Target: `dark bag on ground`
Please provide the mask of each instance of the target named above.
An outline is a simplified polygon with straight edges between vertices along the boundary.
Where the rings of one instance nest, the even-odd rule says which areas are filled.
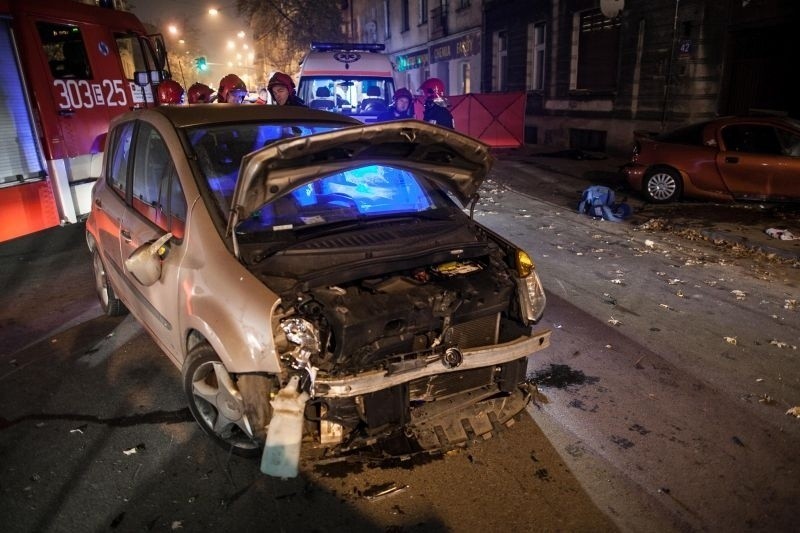
[[[619,222],[629,217],[632,211],[629,205],[623,202],[616,203],[614,191],[607,187],[596,185],[588,188],[582,193],[582,197],[578,207],[578,213],[586,214],[595,218],[600,218],[611,221]]]

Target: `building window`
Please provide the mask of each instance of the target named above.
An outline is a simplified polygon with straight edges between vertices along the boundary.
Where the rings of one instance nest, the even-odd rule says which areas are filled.
[[[508,33],[505,31],[499,31],[494,33],[494,48],[495,52],[494,63],[494,77],[493,90],[498,91],[505,91],[507,88],[507,74],[508,52]]]
[[[579,13],[576,18],[578,22],[577,43],[577,69],[572,86],[576,89],[611,90],[616,89],[617,81],[617,67],[619,52],[619,39],[621,23],[621,16],[610,19],[606,18],[598,8]]]
[[[528,56],[528,71],[527,90],[544,90],[544,85],[546,38],[546,25],[543,23],[529,23],[528,39],[529,37]]]
[[[401,25],[401,31],[405,32],[409,30],[410,25],[409,18],[409,0],[401,0],[401,18],[402,16]]]
[[[384,30],[385,38],[387,39],[391,37],[391,25],[390,0],[384,0],[383,4],[384,6]]]
[[[460,66],[461,88],[461,94],[467,94],[471,92],[471,82],[470,78],[471,74],[471,66],[469,62],[463,62]]]
[[[428,21],[428,4],[427,0],[419,0],[419,25],[426,24]]]

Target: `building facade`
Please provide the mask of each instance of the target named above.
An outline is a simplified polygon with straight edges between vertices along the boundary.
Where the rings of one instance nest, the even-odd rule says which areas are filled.
[[[800,44],[796,27],[800,2],[781,0],[486,0],[484,8],[481,91],[527,91],[526,142],[592,150],[628,151],[635,130],[659,131],[724,114],[773,113],[798,117],[798,103],[788,73],[793,71]]]
[[[448,94],[454,95],[480,91],[482,61],[481,56],[483,0],[350,0],[345,8],[346,32],[353,42],[384,43],[395,67],[395,80],[398,87],[406,87],[414,93],[423,81],[431,77],[440,78],[445,84]]]
[[[351,41],[384,43],[396,69],[396,83],[415,91],[428,76],[443,79],[449,94],[522,91],[527,94],[525,142],[590,150],[628,152],[635,130],[660,131],[721,115],[751,113],[775,113],[798,118],[800,112],[791,81],[800,48],[800,0],[353,0],[344,3],[347,36]]]

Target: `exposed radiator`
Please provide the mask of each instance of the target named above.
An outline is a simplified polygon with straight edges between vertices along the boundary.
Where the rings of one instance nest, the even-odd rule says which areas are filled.
[[[462,349],[491,345],[498,343],[500,322],[500,313],[483,317],[455,325],[451,328],[451,332],[447,339],[449,344],[453,344]]]

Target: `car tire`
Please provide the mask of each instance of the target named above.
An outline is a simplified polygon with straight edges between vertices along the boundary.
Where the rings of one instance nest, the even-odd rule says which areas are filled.
[[[645,175],[643,180],[642,189],[643,194],[647,200],[653,203],[668,203],[679,199],[682,193],[682,179],[680,173],[671,168],[665,167],[657,167],[648,171]]]
[[[252,436],[253,431],[241,392],[234,377],[229,374],[212,347],[206,343],[201,343],[191,349],[183,365],[183,387],[191,413],[203,431],[219,445],[234,454],[245,457],[256,457],[260,455],[263,443]],[[265,378],[261,382],[264,389],[262,398],[268,401],[271,381]]]
[[[93,268],[95,280],[95,287],[102,310],[106,316],[120,316],[126,314],[128,311],[124,304],[116,296],[106,274],[105,266],[99,252],[96,248],[93,251]]]

